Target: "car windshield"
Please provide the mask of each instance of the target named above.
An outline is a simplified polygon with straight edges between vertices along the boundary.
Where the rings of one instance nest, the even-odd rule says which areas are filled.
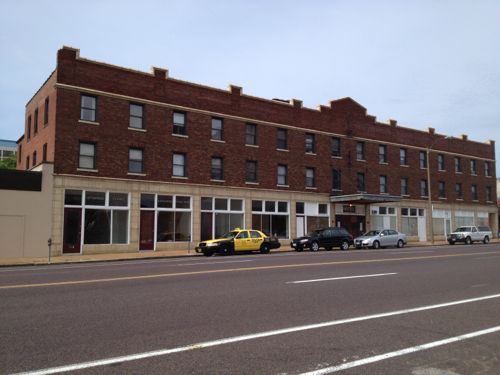
[[[470,228],[468,227],[460,227],[456,229],[455,232],[466,232],[470,231]]]
[[[230,239],[234,238],[238,235],[239,231],[232,231],[227,233],[220,237],[222,238],[226,238]]]
[[[381,232],[378,230],[374,230],[370,231],[364,234],[364,236],[375,236],[379,234]]]

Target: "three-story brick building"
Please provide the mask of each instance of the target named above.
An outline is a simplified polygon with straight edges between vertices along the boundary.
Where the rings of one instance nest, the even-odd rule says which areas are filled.
[[[54,162],[54,181],[52,235],[55,253],[80,253],[132,251],[191,247],[199,240],[219,235],[235,227],[254,227],[286,240],[318,227],[341,224],[355,235],[370,228],[391,227],[406,233],[414,242],[441,239],[455,226],[469,223],[488,224],[497,230],[494,141],[483,143],[436,134],[433,128],[423,131],[402,127],[392,120],[387,124],[379,122],[351,98],[336,100],[316,109],[305,108],[300,100],[270,100],[244,95],[241,87],[231,85],[226,91],[170,78],[167,70],[158,68],[146,73],[81,58],[77,49],[64,47],[58,52],[56,69],[26,106],[26,129],[18,144],[18,169],[31,169],[44,162]]]

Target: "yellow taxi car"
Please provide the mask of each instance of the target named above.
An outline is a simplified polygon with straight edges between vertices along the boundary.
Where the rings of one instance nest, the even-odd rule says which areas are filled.
[[[203,241],[195,248],[197,253],[202,253],[206,256],[211,256],[216,253],[219,253],[225,255],[231,255],[237,252],[242,252],[259,251],[264,254],[269,253],[271,249],[276,249],[280,247],[280,244],[277,238],[267,236],[267,235],[260,231],[251,229],[244,229],[236,228],[219,238]]]

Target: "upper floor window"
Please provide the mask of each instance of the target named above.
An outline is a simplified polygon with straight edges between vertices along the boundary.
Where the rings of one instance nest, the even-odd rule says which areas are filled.
[[[408,162],[407,149],[403,148],[400,148],[400,165],[405,166],[409,165],[408,164]]]
[[[492,200],[492,190],[490,186],[487,186],[486,189],[486,200],[487,202],[491,202]]]
[[[130,105],[129,114],[129,127],[131,128],[140,129],[144,128],[143,118],[144,110],[143,106],[144,105],[131,103]]]
[[[42,153],[42,161],[45,162],[47,161],[47,144],[46,142],[43,146]]]
[[[88,95],[82,94],[81,97],[81,106],[80,119],[82,120],[94,122],[96,121],[97,99],[96,97]]]
[[[341,171],[336,169],[333,169],[332,172],[332,189],[335,190],[341,190]]]
[[[341,142],[340,138],[334,137],[332,137],[331,140],[331,155],[335,157],[340,157],[341,155]]]
[[[138,148],[129,148],[129,172],[134,173],[143,173],[144,171],[143,160],[143,150]]]
[[[388,193],[387,178],[388,177],[384,175],[380,175],[379,178],[379,187],[380,193]]]
[[[462,183],[456,183],[455,186],[455,190],[456,198],[459,199],[463,199]]]
[[[472,200],[478,200],[477,187],[474,183],[472,186],[471,184],[471,196]]]
[[[443,154],[438,154],[438,170],[440,171],[444,171],[445,169],[445,158]]]
[[[427,181],[426,179],[422,179],[421,181],[420,179],[420,195],[423,197],[428,196],[428,186]]]
[[[34,117],[34,134],[35,136],[38,132],[38,116],[39,118],[38,113],[39,115],[38,107],[36,110],[35,108]]]
[[[279,164],[277,170],[277,184],[280,185],[288,185],[288,170],[287,165],[283,165]]]
[[[287,150],[288,148],[288,138],[287,129],[283,129],[279,128],[277,130],[277,148],[283,150]]]
[[[18,164],[20,164],[22,159],[22,146],[20,143],[18,146]]]
[[[420,168],[424,169],[427,168],[427,153],[424,151],[420,151],[419,154],[419,160]]]
[[[400,194],[403,195],[409,195],[408,180],[408,178],[406,177],[402,178],[401,177],[400,184]]]
[[[306,133],[305,136],[305,152],[308,153],[315,153],[315,135],[311,133]]]
[[[257,125],[255,124],[246,124],[246,128],[245,143],[247,145],[257,145]]]
[[[357,142],[356,147],[356,160],[365,160],[365,147],[364,142]]]
[[[446,196],[445,182],[443,181],[439,181],[438,184],[438,196],[441,198],[445,198]]]
[[[457,173],[461,173],[462,172],[462,168],[461,159],[460,157],[454,157],[455,172]]]
[[[32,115],[28,116],[27,123],[27,140],[29,141],[31,137],[31,116]]]
[[[174,153],[173,156],[173,166],[172,175],[178,177],[185,177],[187,176],[186,171],[186,155],[183,153]]]
[[[385,145],[379,145],[379,163],[387,163],[387,146]]]
[[[211,120],[211,139],[214,140],[223,141],[223,121],[221,118],[217,118],[213,117]]]
[[[173,115],[173,134],[185,135],[187,134],[186,125],[186,113],[182,112],[174,112]]]
[[[491,174],[491,165],[489,161],[485,161],[484,167],[485,171],[485,176],[489,177],[493,176]]]
[[[79,168],[91,169],[95,169],[96,159],[96,146],[94,143],[80,142],[79,153]]]
[[[37,163],[37,153],[35,150],[33,153],[33,158],[32,163],[33,167],[35,167]]]
[[[223,165],[223,158],[221,157],[212,157],[211,166],[211,179],[216,180],[224,180]]]
[[[477,161],[475,159],[471,159],[470,162],[470,171],[472,175],[477,175]]]
[[[25,168],[27,171],[30,167],[30,158],[28,155],[26,158],[26,163]]]
[[[306,168],[306,187],[314,187],[316,186],[315,175],[315,168]]]
[[[357,190],[360,192],[365,192],[365,177],[364,173],[357,173]]]
[[[246,161],[245,180],[247,182],[256,183],[257,181],[257,161],[249,160]]]
[[[46,126],[48,125],[49,117],[49,100],[48,96],[45,100],[44,107],[44,126]]]

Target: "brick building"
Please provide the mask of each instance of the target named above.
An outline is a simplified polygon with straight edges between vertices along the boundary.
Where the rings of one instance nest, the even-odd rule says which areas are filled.
[[[231,85],[227,91],[170,78],[166,69],[154,68],[150,74],[81,58],[77,49],[64,47],[58,51],[56,69],[26,105],[26,129],[18,144],[18,169],[31,169],[44,162],[54,162],[52,233],[54,253],[130,251],[192,247],[197,241],[220,234],[237,226],[253,227],[276,235],[285,241],[319,226],[343,225],[355,235],[370,228],[392,227],[407,233],[412,241],[441,240],[455,226],[469,223],[488,224],[497,232],[494,140],[483,143],[436,134],[433,128],[423,131],[402,127],[392,120],[387,124],[379,122],[351,98],[335,100],[316,109],[304,108],[300,100],[270,100],[244,95],[241,87]]]

